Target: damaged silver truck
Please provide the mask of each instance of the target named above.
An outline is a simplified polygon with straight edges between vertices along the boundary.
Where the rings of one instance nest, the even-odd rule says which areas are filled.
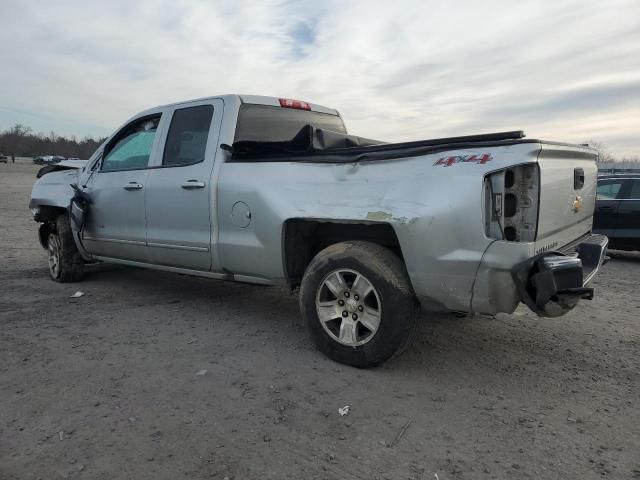
[[[556,317],[571,311],[581,299],[593,298],[589,283],[605,260],[608,238],[591,233],[597,180],[596,151],[587,147],[524,138],[520,131],[400,143],[387,143],[349,135],[338,111],[302,101],[256,96],[226,95],[152,108],[133,117],[104,142],[86,164],[47,166],[33,187],[30,206],[39,227],[39,241],[47,251],[51,279],[62,282],[80,281],[86,262],[110,262],[211,278],[268,285],[283,284],[299,292],[301,312],[319,349],[335,361],[359,367],[375,366],[401,352],[410,341],[420,308],[485,314],[512,313],[521,301],[539,316]]]

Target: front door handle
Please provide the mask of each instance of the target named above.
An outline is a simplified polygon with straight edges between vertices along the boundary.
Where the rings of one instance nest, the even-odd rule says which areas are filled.
[[[595,210],[600,211],[613,211],[617,208],[613,206],[600,206]]]
[[[124,188],[126,190],[138,190],[143,188],[143,185],[137,182],[129,182],[128,184],[124,185],[123,189]]]
[[[205,187],[206,186],[205,182],[203,182],[193,179],[184,182],[181,186],[184,189],[200,189]]]

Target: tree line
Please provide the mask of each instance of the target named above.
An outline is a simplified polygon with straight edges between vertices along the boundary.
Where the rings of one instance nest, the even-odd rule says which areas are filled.
[[[0,132],[0,153],[11,156],[22,157],[34,157],[48,155],[58,155],[67,158],[73,158],[88,159],[107,137],[95,139],[87,136],[80,140],[73,136],[69,138],[58,135],[52,131],[48,134],[40,133],[35,133],[31,127],[18,123],[12,127]],[[610,154],[607,146],[603,142],[589,140],[585,142],[599,151],[599,163],[603,166],[617,167],[623,162],[627,168],[640,168],[640,157],[634,156],[627,158],[615,158]]]
[[[58,155],[67,158],[73,158],[88,159],[106,138],[95,139],[88,136],[78,141],[75,136],[69,137],[61,136],[52,131],[48,134],[35,133],[31,127],[18,123],[8,129],[0,131],[0,152],[8,156],[25,157],[34,157],[48,155]]]

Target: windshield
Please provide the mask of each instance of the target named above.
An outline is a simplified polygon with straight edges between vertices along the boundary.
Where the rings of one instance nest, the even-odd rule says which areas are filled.
[[[338,115],[334,115],[304,110],[263,105],[249,104],[243,104],[240,108],[234,141],[262,141],[266,142],[289,141],[306,125],[311,125],[318,129],[329,130],[346,134],[346,129],[342,120]]]

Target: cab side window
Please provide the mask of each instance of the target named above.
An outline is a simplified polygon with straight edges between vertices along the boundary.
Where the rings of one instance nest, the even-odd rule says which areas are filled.
[[[165,145],[162,166],[179,166],[196,164],[204,160],[207,141],[213,114],[213,105],[202,105],[193,107],[178,109],[174,112]]]
[[[612,200],[618,198],[618,194],[619,195],[624,182],[624,180],[606,180],[599,183],[597,187],[597,198],[604,200]]]
[[[143,169],[148,166],[150,156],[158,125],[160,119],[160,115],[152,117],[148,117],[132,124],[124,129],[114,140],[108,148],[107,152],[102,162],[101,171],[113,171]]]

